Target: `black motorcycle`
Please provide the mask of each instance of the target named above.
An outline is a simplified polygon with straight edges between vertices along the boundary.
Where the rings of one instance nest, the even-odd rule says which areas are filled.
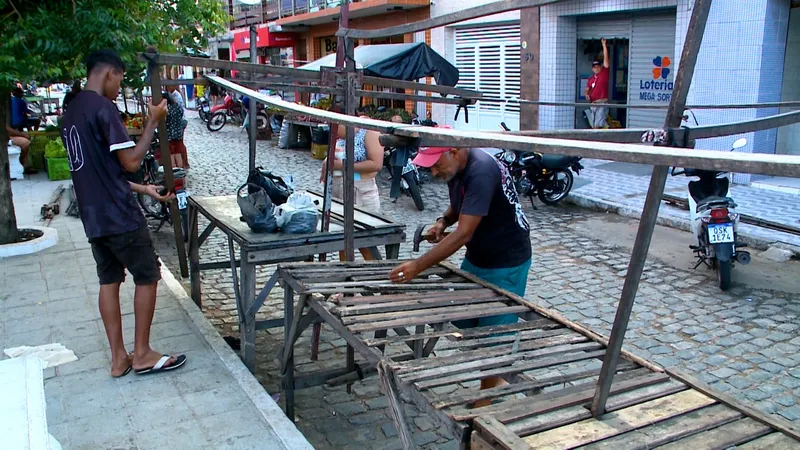
[[[210,116],[210,112],[211,108],[209,101],[205,96],[197,98],[197,108],[198,114],[202,122],[207,122]]]
[[[583,167],[580,163],[581,157],[557,155],[549,155],[511,150],[502,150],[494,155],[494,156],[507,167],[514,181],[518,193],[529,198],[534,209],[533,197],[537,196],[544,204],[554,205],[565,198],[569,194],[574,182],[572,171],[579,175]],[[511,131],[505,124],[501,123],[502,128],[506,131]]]

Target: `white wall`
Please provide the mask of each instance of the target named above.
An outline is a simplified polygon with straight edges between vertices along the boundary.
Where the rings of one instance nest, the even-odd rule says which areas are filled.
[[[519,11],[509,12],[462,22],[453,26],[441,27],[431,30],[431,47],[452,63],[454,63],[454,27],[487,25],[508,22],[519,22],[520,18]],[[434,0],[430,7],[430,16],[435,17],[473,7],[495,2],[497,0]],[[432,120],[441,124],[454,125],[455,106],[435,104],[432,107]]]
[[[800,101],[800,8],[793,8],[790,13],[787,38],[786,55],[784,60],[783,79],[781,97],[781,101]],[[776,153],[781,154],[800,155],[800,123],[778,129]],[[780,112],[788,112],[794,109],[785,108]]]

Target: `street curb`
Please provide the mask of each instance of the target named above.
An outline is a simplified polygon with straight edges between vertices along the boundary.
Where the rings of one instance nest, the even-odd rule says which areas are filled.
[[[573,191],[564,199],[569,203],[580,207],[603,212],[612,212],[624,217],[641,219],[642,212],[641,208],[595,197]],[[740,241],[757,250],[766,250],[771,247],[776,246],[791,251],[794,257],[800,256],[800,248],[791,244],[767,239],[753,235],[746,230],[753,225],[740,224],[738,234]],[[691,232],[690,224],[687,219],[662,215],[663,208],[657,218],[656,224],[684,231]]]
[[[199,332],[225,365],[238,384],[248,397],[286,450],[313,450],[313,447],[280,408],[272,398],[245,366],[241,360],[222,338],[214,327],[207,320],[202,312],[188,295],[180,282],[176,279],[162,260],[161,265],[161,271],[162,281],[177,300],[182,309],[186,312]]]

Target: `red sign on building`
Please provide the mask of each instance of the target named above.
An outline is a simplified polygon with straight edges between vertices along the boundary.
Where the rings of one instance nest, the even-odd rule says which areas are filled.
[[[261,27],[257,29],[257,39],[256,48],[269,47],[293,47],[295,43],[294,35],[290,33],[270,33],[267,27]],[[246,29],[235,33],[232,45],[235,52],[245,50],[249,50],[250,46],[250,30]]]

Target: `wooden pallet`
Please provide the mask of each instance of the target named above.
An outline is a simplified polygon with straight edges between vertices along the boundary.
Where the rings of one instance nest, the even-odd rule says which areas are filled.
[[[663,445],[667,448],[721,448],[748,443],[753,449],[771,442],[789,448],[800,445],[796,431],[787,422],[751,410],[684,374],[668,372],[628,353],[623,353],[623,362],[617,368],[605,414],[596,420],[588,407],[594,396],[607,341],[594,333],[554,313],[447,265],[431,268],[410,284],[397,285],[388,282],[387,275],[393,262],[364,262],[360,263],[293,264],[281,265],[281,277],[370,364],[376,364],[384,391],[388,395],[399,434],[408,448],[414,447],[399,398],[407,398],[434,417],[466,447],[511,449],[544,448],[650,448]],[[513,313],[524,319],[516,324],[460,329],[453,326],[453,321],[493,316]],[[478,381],[498,376],[510,384],[479,390]],[[387,354],[385,346],[404,342],[412,353]],[[491,401],[489,405],[474,408],[474,403]]]

